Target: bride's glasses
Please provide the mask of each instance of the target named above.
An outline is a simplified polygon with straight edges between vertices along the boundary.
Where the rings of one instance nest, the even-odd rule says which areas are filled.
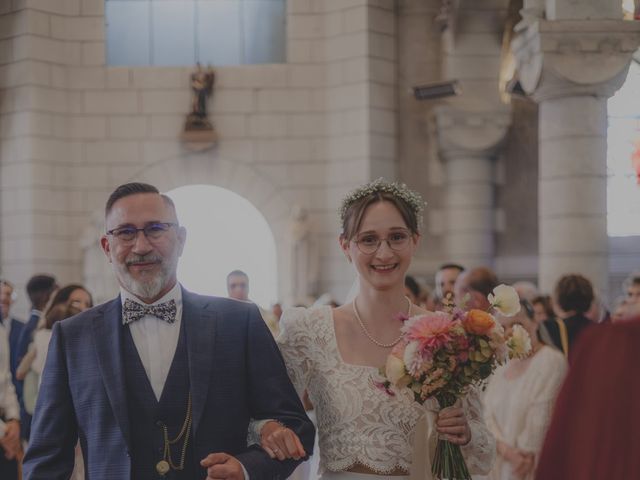
[[[368,255],[374,254],[380,247],[380,246],[384,240],[392,251],[400,252],[406,248],[409,244],[411,239],[410,231],[402,229],[390,233],[385,239],[371,233],[365,233],[358,236],[354,241],[361,252]]]

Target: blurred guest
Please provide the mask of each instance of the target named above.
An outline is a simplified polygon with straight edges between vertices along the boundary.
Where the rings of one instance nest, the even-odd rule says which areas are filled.
[[[623,288],[624,296],[617,299],[614,306],[611,317],[611,322],[622,322],[632,320],[640,316],[640,272],[634,272],[623,282]]]
[[[428,311],[435,311],[437,308],[437,303],[432,291],[428,286],[422,284],[421,289],[420,297],[418,299],[418,306]]]
[[[406,275],[404,281],[405,288],[404,289],[405,295],[413,304],[418,305],[419,303],[419,299],[421,294],[421,290],[420,286],[413,276],[409,276],[411,275]]]
[[[20,335],[17,346],[16,355],[16,368],[19,363],[27,352],[29,345],[33,339],[33,334],[39,322],[43,312],[51,296],[58,287],[53,276],[44,274],[31,277],[26,286],[27,293],[31,303],[31,309],[29,318]],[[30,435],[31,415],[27,413],[24,407],[24,399],[20,398],[21,418],[21,432],[23,439],[28,440]]]
[[[625,281],[623,285],[624,292],[626,297],[626,300],[633,303],[640,303],[640,272],[635,272],[630,275]]]
[[[10,358],[9,362],[12,380],[16,390],[16,394],[20,399],[22,384],[16,379],[17,355],[17,348],[21,332],[25,324],[17,319],[11,317],[11,308],[15,298],[15,293],[13,284],[6,280],[0,278],[0,328],[3,328],[7,337],[9,344],[9,354]]]
[[[514,324],[521,325],[528,333],[531,339],[532,349],[530,356],[524,359],[514,359],[497,369],[491,378],[484,397],[485,419],[489,428],[496,438],[497,456],[488,480],[532,480],[556,396],[567,370],[567,363],[562,354],[556,350],[542,343],[538,333],[539,325],[534,319],[533,307],[525,300],[521,300],[521,311],[513,317],[500,317],[499,321],[505,328],[505,333],[509,335]]]
[[[453,263],[448,263],[440,266],[435,275],[436,302],[441,306],[444,305],[445,301],[450,304],[454,304],[454,285],[459,275],[465,270],[463,266]]]
[[[553,306],[557,317],[553,320],[547,320],[544,324],[548,331],[555,346],[563,352],[566,358],[569,358],[570,350],[575,340],[585,329],[594,323],[584,315],[590,309],[594,298],[594,291],[591,282],[583,276],[578,274],[569,274],[561,277],[554,288],[553,297]]]
[[[12,380],[9,365],[9,344],[4,327],[0,329],[0,422],[0,466],[0,478],[3,480],[18,480],[18,461],[22,453],[20,438],[20,409],[18,400]]]
[[[454,287],[454,293],[456,304],[460,307],[471,309],[487,310],[490,305],[487,297],[499,283],[496,274],[490,269],[486,267],[477,267],[470,270],[464,271],[457,277]]]
[[[614,323],[625,322],[636,319],[640,318],[640,302],[631,301],[627,298],[623,297],[617,301],[610,320]]]
[[[519,298],[523,300],[526,300],[531,303],[534,298],[539,295],[538,287],[533,283],[529,281],[517,281],[512,285],[518,294]]]
[[[594,293],[594,298],[589,309],[585,314],[586,317],[594,323],[605,323],[610,321],[610,314],[608,309],[602,300],[600,296]]]
[[[550,295],[538,295],[531,300],[531,304],[534,312],[534,321],[539,324],[541,324],[548,320],[554,319],[554,314],[552,302]]]
[[[545,440],[536,474],[537,480],[567,480],[636,479],[640,478],[640,438],[637,431],[640,420],[640,384],[637,380],[637,374],[640,370],[640,356],[637,349],[640,344],[640,317],[634,321],[618,324],[595,325],[585,331],[578,340],[572,354],[572,366],[558,396],[548,433]]]
[[[27,354],[23,359],[18,370],[19,379],[24,380],[29,371],[35,372],[39,381],[45,362],[53,326],[57,322],[82,312],[93,306],[93,301],[91,295],[81,284],[70,284],[58,290],[51,301],[42,318],[39,327],[35,332],[33,341],[29,346]],[[26,406],[31,414],[37,395],[36,390],[33,400],[26,399],[28,403],[34,403]]]
[[[234,270],[227,275],[227,289],[229,298],[241,301],[250,302],[249,295],[249,278],[247,274],[240,270]],[[279,320],[271,311],[267,310],[256,304],[260,311],[262,317],[274,337],[276,337],[279,333]]]
[[[229,298],[242,301],[249,301],[249,279],[247,274],[240,270],[234,270],[227,275],[227,289]]]
[[[534,312],[533,317],[534,321],[539,325],[538,333],[543,343],[559,350],[556,346],[547,328],[547,324],[545,322],[549,320],[553,320],[555,317],[553,309],[551,297],[547,295],[538,295],[532,299],[531,304]]]

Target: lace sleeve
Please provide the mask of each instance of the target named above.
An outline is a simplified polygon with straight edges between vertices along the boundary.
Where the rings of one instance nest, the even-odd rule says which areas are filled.
[[[494,462],[496,453],[495,440],[484,421],[481,401],[478,392],[476,388],[472,388],[468,394],[463,400],[462,404],[465,411],[471,432],[471,441],[465,446],[461,448],[464,457],[468,468],[471,474],[485,475],[489,473]]]
[[[288,374],[299,396],[301,397],[308,385],[312,364],[313,353],[312,342],[313,329],[308,324],[307,310],[303,308],[293,308],[285,310],[280,321],[280,334],[277,339],[277,342],[285,362]]]

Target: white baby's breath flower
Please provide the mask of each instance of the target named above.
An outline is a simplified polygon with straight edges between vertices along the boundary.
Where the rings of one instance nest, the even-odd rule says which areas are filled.
[[[501,314],[509,317],[514,315],[520,311],[520,300],[517,291],[511,286],[501,284],[493,289],[493,293],[488,295],[488,299],[492,307],[499,311]]]
[[[531,340],[528,333],[521,325],[515,324],[512,328],[512,332],[510,337],[507,342],[507,345],[509,349],[509,358],[525,358],[531,351]]]

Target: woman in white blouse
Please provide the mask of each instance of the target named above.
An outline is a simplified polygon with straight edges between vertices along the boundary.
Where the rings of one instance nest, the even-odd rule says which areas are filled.
[[[341,212],[342,230],[339,241],[343,253],[358,273],[359,289],[352,302],[337,308],[326,306],[307,309],[299,308],[286,311],[281,320],[281,332],[278,342],[293,383],[300,394],[306,389],[315,408],[318,422],[321,479],[359,479],[408,478],[414,456],[430,456],[428,451],[413,452],[415,426],[426,408],[435,408],[435,401],[421,406],[406,392],[398,391],[394,397],[376,387],[374,381],[392,348],[400,339],[401,313],[410,317],[424,312],[404,295],[404,278],[420,240],[418,219],[424,203],[419,195],[404,186],[377,180],[354,191],[344,200]],[[476,392],[472,390],[459,407],[444,409],[439,413],[435,426],[438,434],[453,443],[460,445],[471,473],[486,473],[492,465],[495,443],[483,424],[481,409]],[[281,459],[300,455],[290,431],[272,421],[261,428],[261,443],[267,452]]]
[[[497,456],[495,464],[488,479],[493,480],[533,480],[535,473],[535,469],[549,423],[557,394],[567,372],[567,362],[561,352],[541,342],[538,332],[540,324],[534,321],[534,310],[528,302],[521,301],[522,308],[519,313],[512,317],[502,317],[500,320],[508,334],[514,324],[521,324],[528,331],[532,344],[532,354],[525,359],[514,359],[497,369],[491,379],[484,396],[485,414],[487,425],[496,438],[497,448]]]

